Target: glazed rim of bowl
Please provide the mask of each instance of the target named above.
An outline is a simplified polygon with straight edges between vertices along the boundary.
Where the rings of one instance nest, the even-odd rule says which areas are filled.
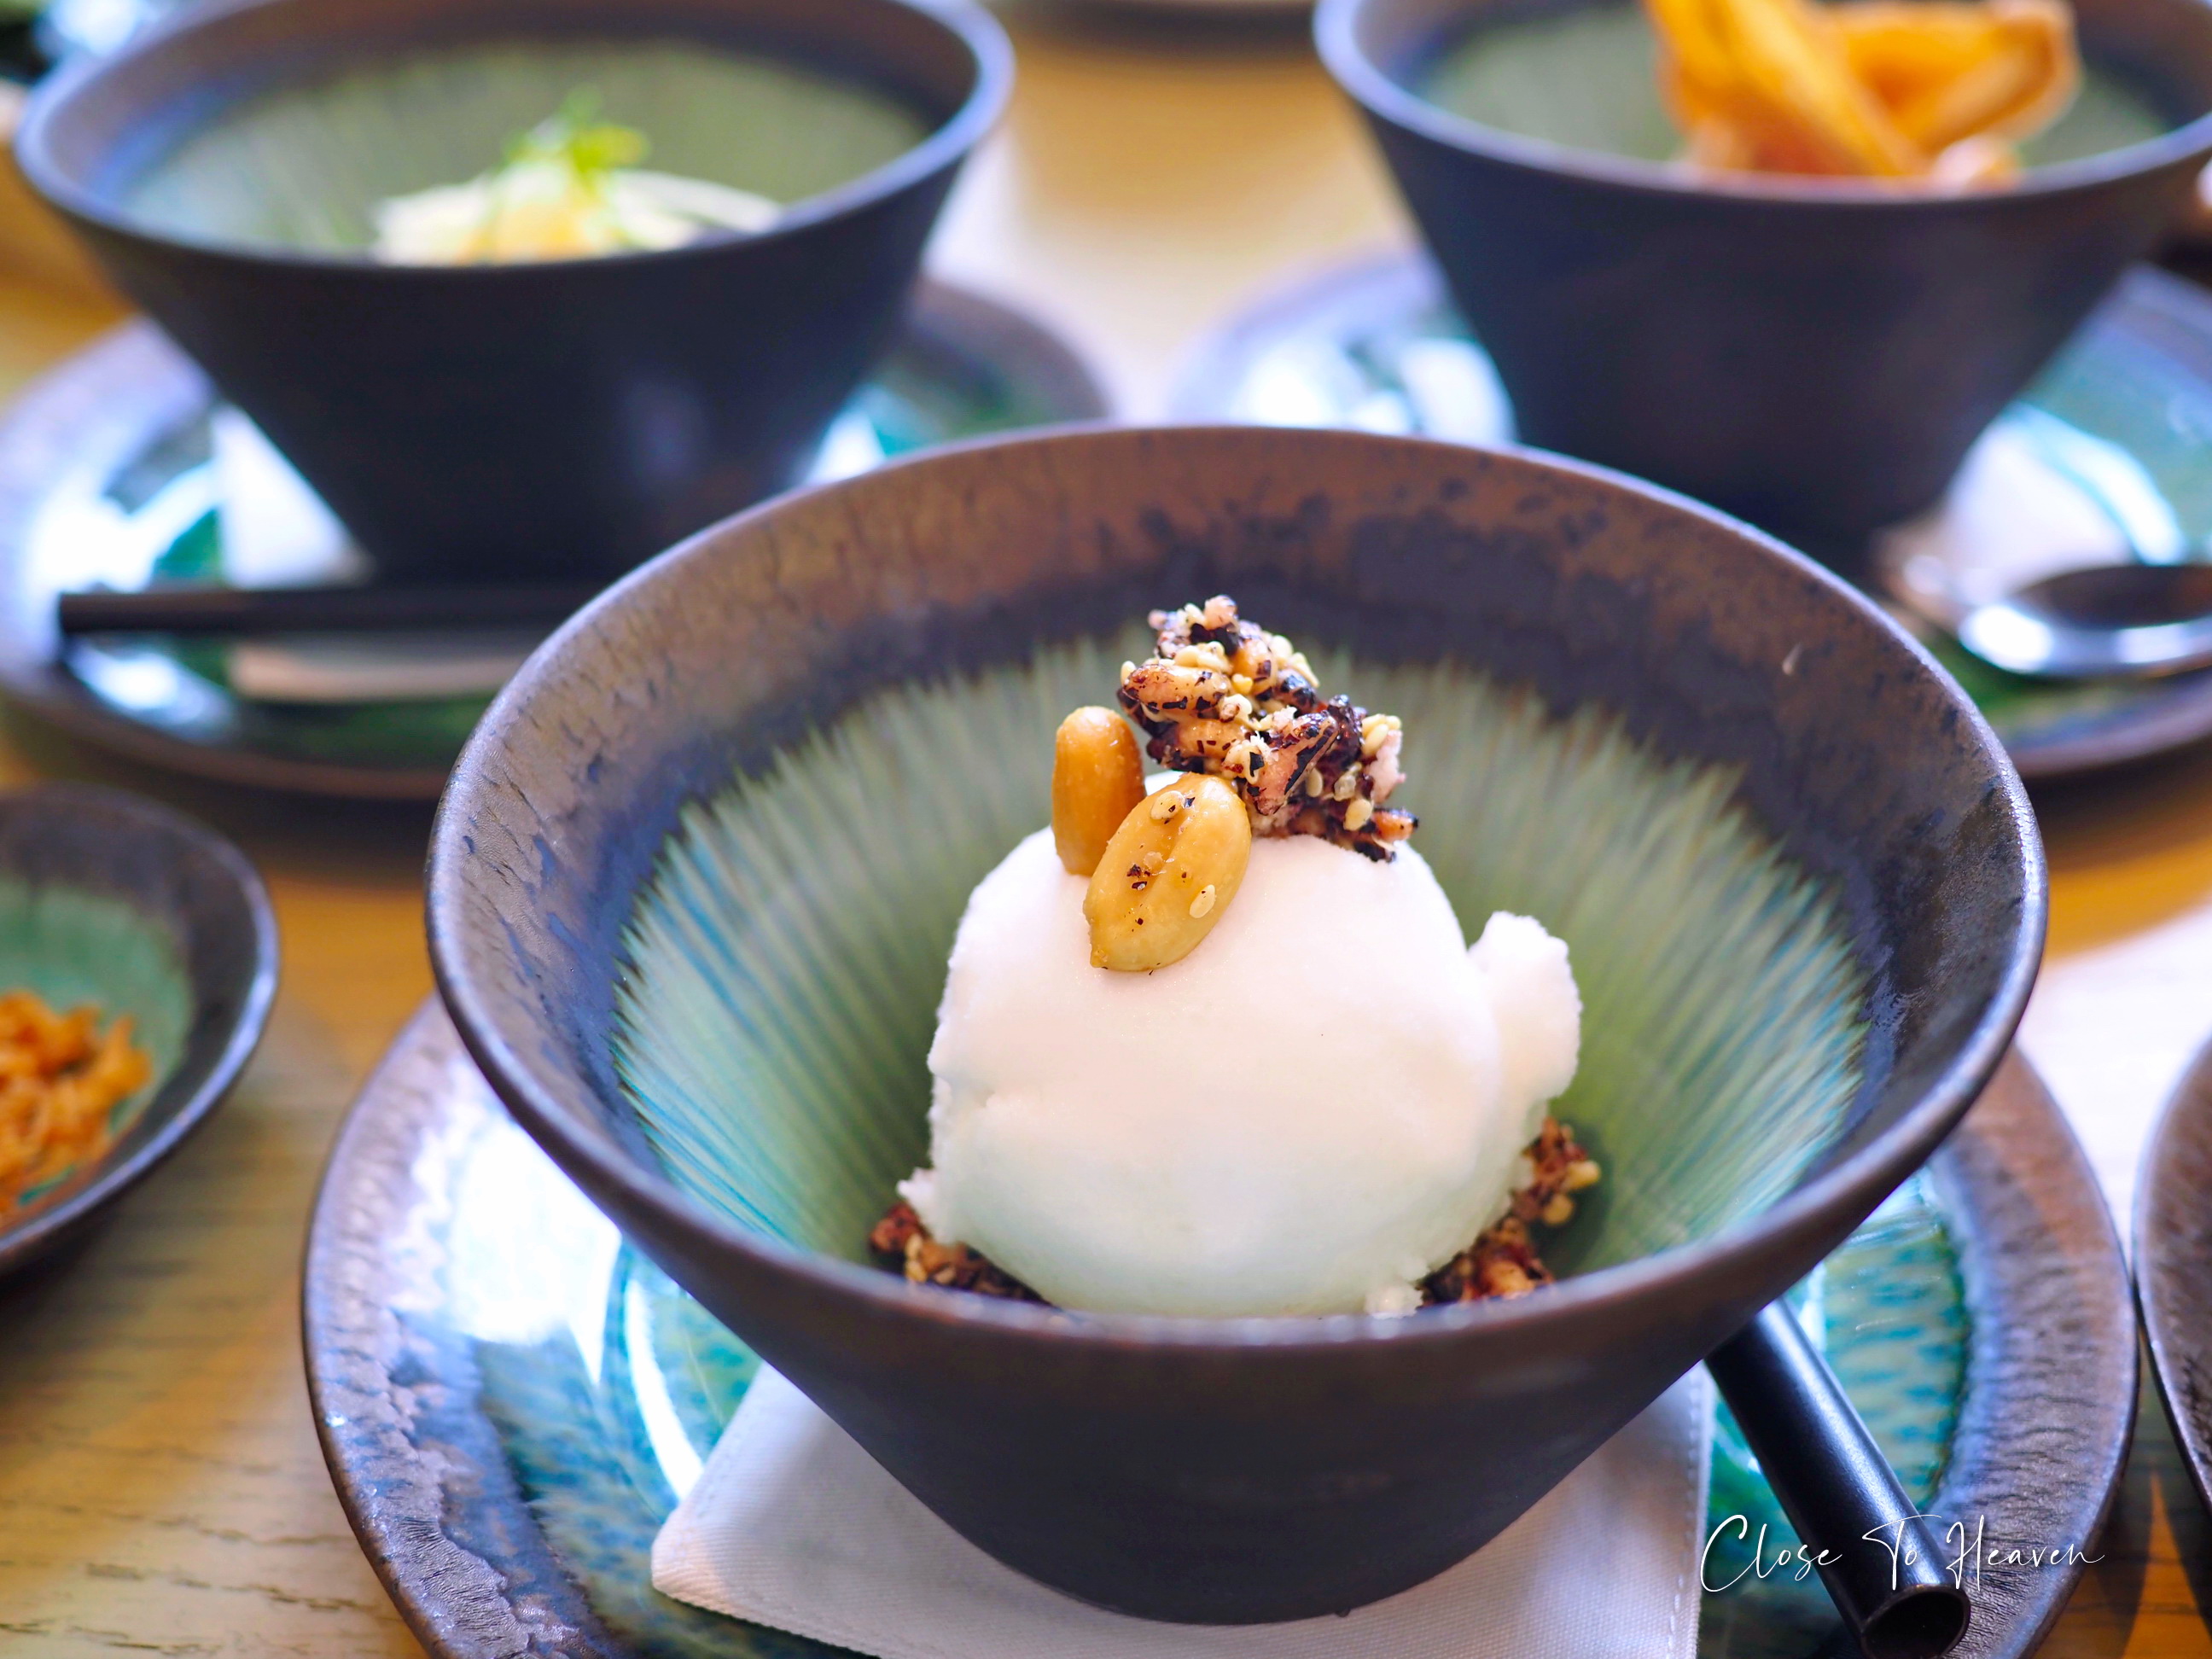
[[[1361,39],[1363,23],[1377,0],[1318,0],[1313,26],[1317,52],[1340,86],[1370,112],[1432,141],[1520,168],[1662,196],[1734,198],[1757,203],[1914,213],[1942,212],[2090,190],[2212,155],[2212,109],[2154,137],[2090,155],[2027,169],[2017,181],[1983,191],[1946,191],[1858,179],[1751,173],[1692,173],[1672,165],[1589,149],[1514,132],[1451,112],[1419,95],[1372,56]],[[1480,9],[1469,4],[1464,17],[1477,18]]]
[[[314,10],[317,0],[217,0],[216,3],[180,9],[109,55],[81,59],[58,70],[35,88],[13,140],[15,157],[35,191],[64,212],[119,235],[246,262],[389,272],[397,279],[429,275],[449,280],[503,280],[609,263],[674,260],[738,245],[770,243],[885,199],[960,160],[997,123],[1012,90],[1014,66],[1012,44],[995,18],[970,0],[863,0],[864,4],[909,15],[963,46],[973,65],[973,82],[957,106],[915,144],[877,167],[791,204],[764,230],[750,233],[714,229],[677,247],[548,259],[444,265],[386,264],[355,252],[344,253],[191,237],[150,225],[118,207],[112,194],[85,183],[55,155],[53,128],[68,118],[77,100],[106,80],[130,72],[179,41],[228,27],[243,14],[294,7]],[[491,0],[492,26],[479,34],[454,30],[435,43],[531,37],[520,7]],[[646,38],[651,33],[617,8],[606,33]],[[733,27],[716,38],[733,46],[742,31],[742,0],[732,0]],[[550,35],[588,39],[590,29],[556,27]],[[310,52],[295,61],[319,69],[332,60]],[[167,136],[169,143],[199,126],[204,114]],[[246,88],[248,95],[269,89],[282,75]],[[697,33],[671,22],[664,33]],[[270,50],[268,61],[292,63]]]
[[[58,1237],[137,1183],[169,1157],[233,1086],[259,1042],[276,990],[279,950],[277,928],[264,885],[252,863],[227,839],[188,817],[128,792],[94,785],[47,784],[0,795],[0,812],[38,813],[89,828],[103,818],[129,820],[216,870],[244,908],[252,934],[252,961],[233,1023],[210,1053],[188,1040],[177,1071],[156,1091],[155,1102],[181,1081],[195,1060],[203,1073],[186,1097],[123,1157],[102,1157],[87,1179],[12,1224],[0,1217],[0,1265],[35,1255],[42,1241]],[[150,1101],[141,1119],[155,1109]]]
[[[1978,707],[1922,647],[1843,579],[1760,531],[1683,495],[1602,466],[1528,448],[1500,453],[1505,459],[1644,496],[1704,522],[1789,567],[1905,652],[1940,688],[1956,719],[1989,762],[1991,789],[2014,832],[2021,902],[2002,978],[1967,1036],[1920,1098],[1856,1153],[1813,1173],[1765,1210],[1703,1238],[1559,1281],[1530,1296],[1428,1308],[1408,1318],[1351,1314],[1215,1318],[1085,1313],[911,1285],[896,1274],[811,1250],[716,1215],[620,1146],[600,1121],[578,1119],[540,1081],[474,986],[465,908],[475,795],[510,728],[532,729],[527,706],[559,678],[568,646],[618,621],[625,606],[732,535],[823,495],[975,452],[1133,431],[1106,422],[1083,422],[940,446],[852,479],[792,491],[704,529],[618,580],[549,636],[501,692],[466,744],[438,810],[431,836],[426,915],[433,977],[466,1048],[514,1115],[566,1170],[586,1170],[629,1212],[657,1213],[715,1252],[732,1253],[793,1289],[856,1306],[868,1316],[971,1328],[1011,1340],[1118,1350],[1173,1348],[1291,1354],[1366,1342],[1447,1342],[1474,1328],[1514,1327],[1533,1334],[1639,1300],[1671,1284],[1744,1278],[1774,1243],[1855,1222],[1929,1156],[1981,1093],[2008,1047],[2039,967],[2047,912],[2046,862],[2026,788]],[[1367,441],[1424,447],[1463,463],[1470,446],[1397,436]],[[1158,431],[1243,434],[1252,428],[1200,424]]]

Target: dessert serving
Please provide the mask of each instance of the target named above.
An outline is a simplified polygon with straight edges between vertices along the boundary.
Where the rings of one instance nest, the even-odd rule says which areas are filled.
[[[2162,135],[2170,126],[2146,88],[2104,63],[2083,63],[2070,7],[2062,0],[1648,0],[1641,6],[1600,4],[1486,25],[1467,31],[1427,66],[1420,89],[1440,107],[1501,129],[1585,149],[1714,171],[1883,179],[1901,185],[1946,188],[2005,185],[2033,167],[2117,149]]]
[[[1650,0],[1649,11],[1662,40],[1662,76],[1670,107],[1697,163],[1719,167],[1796,173],[1838,173],[1952,183],[1996,182],[2019,170],[2013,142],[2039,131],[2070,102],[2080,75],[2070,12],[2063,0],[1948,0],[1948,3],[1868,0],[1827,7],[1812,0]]]
[[[634,128],[598,118],[599,98],[588,89],[579,89],[557,113],[509,141],[501,164],[472,179],[388,198],[375,208],[375,257],[394,264],[467,264],[584,257],[679,247],[715,231],[755,233],[775,222],[779,204],[752,191],[641,167],[651,147],[646,135]]]
[[[371,257],[383,264],[434,264],[578,258],[684,246],[714,231],[759,232],[792,204],[840,188],[912,149],[930,131],[927,109],[864,78],[829,75],[768,54],[673,39],[496,40],[353,58],[325,75],[237,99],[200,119],[129,174],[121,203],[131,222],[197,240]]]
[[[1411,843],[1414,817],[1387,803],[1402,780],[1401,722],[1323,693],[1306,658],[1219,597],[1154,616],[1156,654],[1122,666],[1118,700],[1167,774],[1148,789],[1130,726],[1102,707],[1069,714],[1055,738],[1051,826],[1030,834],[975,890],[958,929],[929,1059],[931,1164],[909,1177],[870,1244],[916,1280],[1095,1311],[1220,1316],[1412,1312],[1424,1304],[1521,1294],[1549,1279],[1528,1229],[1565,1223],[1599,1168],[1544,1108],[1575,1076],[1582,1010],[1565,945],[1529,917],[1494,913],[1471,951],[1441,885]]]

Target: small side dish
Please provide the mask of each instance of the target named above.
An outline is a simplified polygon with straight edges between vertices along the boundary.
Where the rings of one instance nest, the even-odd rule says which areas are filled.
[[[555,115],[511,140],[501,164],[474,179],[387,198],[374,209],[374,256],[385,264],[461,264],[573,258],[678,247],[715,232],[758,233],[775,222],[781,209],[765,197],[719,184],[642,168],[650,141],[634,128],[599,118],[597,95],[580,89]]]
[[[1660,78],[1669,111],[1686,138],[1689,161],[1711,168],[1811,175],[1850,175],[1960,185],[2002,183],[2021,171],[2016,143],[2038,133],[2067,109],[2082,80],[2071,13],[2064,0],[1645,0],[1645,8],[1661,40]]]
[[[1165,775],[1147,782],[1131,726],[1103,707],[1071,714],[1055,739],[1052,825],[1025,838],[975,890],[957,931],[932,1050],[931,1164],[904,1182],[870,1246],[913,1280],[1087,1310],[1204,1316],[1413,1313],[1423,1305],[1523,1293],[1549,1281],[1533,1228],[1565,1224],[1599,1166],[1547,1109],[1576,1073],[1582,1010],[1565,945],[1529,917],[1495,913],[1471,950],[1437,879],[1409,842],[1417,820],[1388,802],[1403,779],[1401,723],[1323,692],[1307,658],[1220,597],[1154,616],[1155,654],[1122,668],[1117,698]]]
[[[101,1028],[100,1012],[88,1006],[59,1014],[33,992],[18,988],[0,994],[0,1211],[92,1165],[108,1148],[113,1109],[150,1080],[151,1059],[133,1042],[133,1019],[116,1015]]]

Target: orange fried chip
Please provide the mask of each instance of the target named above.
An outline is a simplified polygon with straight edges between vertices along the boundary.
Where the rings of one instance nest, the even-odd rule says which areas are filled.
[[[1696,165],[1725,169],[1930,180],[1947,186],[1999,182],[2018,171],[2010,142],[2038,131],[2067,106],[2080,82],[2070,12],[2062,0],[1860,0],[1826,7],[1808,0],[1644,0],[1662,44],[1662,86]]]
[[[1970,137],[2017,139],[2038,131],[2064,110],[2078,89],[2080,73],[2070,12],[2061,0],[1988,0],[1969,4],[1951,0],[1856,0],[1832,12],[1853,74],[1881,101],[1899,131],[1933,154]]]
[[[1679,120],[1687,133],[1717,125],[1732,130],[1731,146],[1748,155],[1759,170],[1905,177],[1925,171],[1925,156],[1898,131],[1874,95],[1853,76],[1830,16],[1802,0],[1646,0],[1665,47],[1664,83]]]

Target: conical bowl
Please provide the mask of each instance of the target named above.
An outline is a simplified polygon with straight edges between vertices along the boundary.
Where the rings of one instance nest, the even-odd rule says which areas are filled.
[[[1452,113],[1422,91],[1441,56],[1482,29],[1542,17],[1566,23],[1605,6],[1607,0],[1321,0],[1316,36],[1328,70],[1359,106],[1460,307],[1498,367],[1522,441],[1622,469],[1711,503],[1848,567],[1872,533],[1936,501],[1977,437],[2077,328],[2127,269],[2166,236],[2212,154],[2212,12],[2194,0],[2074,0],[2083,49],[2093,66],[2141,90],[2172,125],[2161,137],[2033,168],[2004,187],[1951,191],[1882,181],[1715,173],[1528,136]],[[1522,94],[1565,103],[1607,99],[1625,67],[1648,102],[1651,73],[1592,52],[1586,73],[1564,53],[1540,66],[1549,79]]]
[[[1744,526],[1621,477],[1553,459],[1346,433],[1195,428],[1075,431],[946,451],[771,503],[703,533],[623,581],[551,639],[487,715],[454,774],[433,838],[428,922],[438,982],[470,1048],[521,1122],[643,1248],[948,1522],[1005,1562],[1085,1601],[1161,1620],[1243,1623],[1340,1612],[1428,1579],[1490,1539],[1850,1232],[1958,1121],[2005,1048],[2040,953],[2045,878],[2029,807],[2004,755],[1960,690],[1877,611],[1826,571]],[[1607,1170],[1601,1200],[1562,1237],[1562,1283],[1521,1298],[1376,1318],[1185,1319],[1080,1316],[909,1284],[868,1262],[866,1231],[927,1150],[927,1050],[952,933],[971,886],[1048,815],[1052,733],[1068,708],[1106,696],[1151,608],[1221,591],[1313,652],[1326,684],[1402,716],[1419,843],[1470,933],[1495,908],[1537,915],[1569,942],[1586,1006],[1582,1071],[1559,1107]],[[1361,1034],[1332,1026],[1330,981],[1359,963],[1285,963],[1280,1030],[1162,1033],[1162,1074],[1236,1089],[1319,1067],[1360,1111]]]
[[[247,0],[187,11],[112,57],[65,70],[40,87],[15,142],[26,176],[74,226],[112,276],[262,426],[392,578],[461,581],[604,578],[795,479],[833,416],[887,344],[953,175],[1004,103],[1012,71],[1004,33],[976,8],[898,0]],[[653,167],[770,195],[786,211],[761,234],[719,234],[664,252],[465,267],[380,264],[368,255],[374,206],[386,198],[478,176],[511,139],[580,94],[647,137]]]

